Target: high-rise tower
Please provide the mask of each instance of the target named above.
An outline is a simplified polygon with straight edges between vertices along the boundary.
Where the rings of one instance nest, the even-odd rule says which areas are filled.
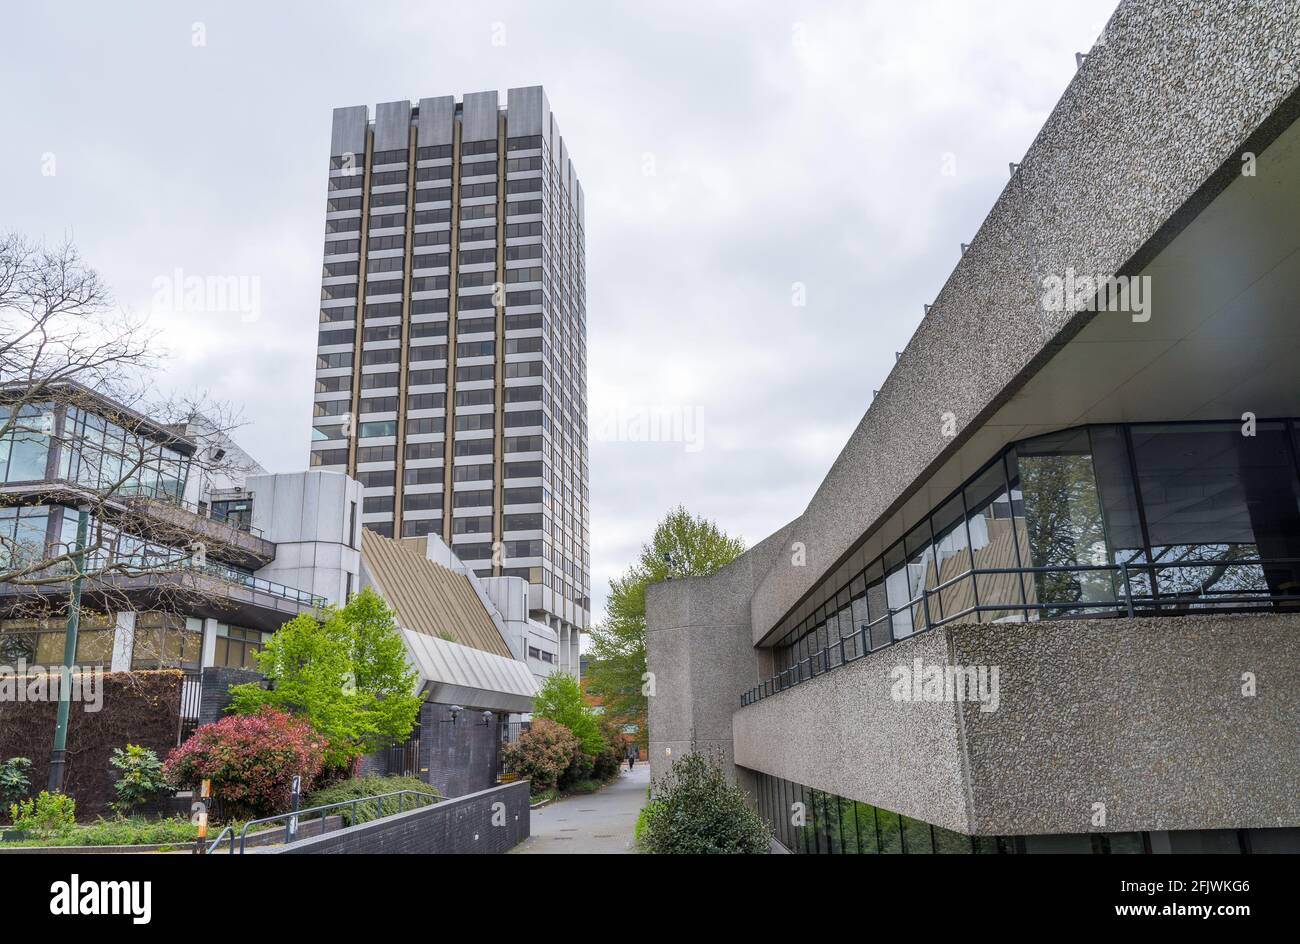
[[[589,623],[590,570],[583,194],[542,87],[509,89],[503,109],[495,91],[377,105],[372,119],[366,105],[334,109],[331,139],[311,457],[312,467],[346,470],[363,484],[362,524],[384,535],[413,538],[435,533],[481,575],[527,578],[529,614],[565,633],[582,631]]]

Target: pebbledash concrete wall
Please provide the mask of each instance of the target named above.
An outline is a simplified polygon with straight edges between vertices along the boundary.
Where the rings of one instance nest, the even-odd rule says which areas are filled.
[[[255,854],[498,854],[507,852],[530,836],[529,801],[529,782],[519,781],[325,834],[278,847],[252,850]]]
[[[843,563],[860,538],[897,508],[1093,315],[1043,311],[1042,278],[1068,269],[1100,275],[1135,273],[1239,173],[1243,152],[1259,153],[1299,114],[1300,38],[1295,1],[1191,2],[1184,0],[1127,0],[1121,3],[989,213],[803,514],[793,524],[789,540],[803,542],[807,560],[777,554],[769,572],[759,575],[752,603],[753,641],[761,641],[827,574]],[[941,415],[952,412],[958,432],[949,438]]]
[[[1300,693],[1294,678],[1300,659],[1300,614],[1223,615],[1131,619],[1071,620],[950,626],[924,633],[734,712],[734,763],[964,832],[984,835],[1089,832],[1095,803],[1105,804],[1106,831],[1291,827],[1300,821]],[[919,659],[926,665],[998,666],[997,710],[983,712],[976,703],[895,701],[891,671]],[[1255,695],[1244,694],[1245,672],[1253,675]]]
[[[717,754],[728,770],[732,770],[732,716],[741,692],[772,673],[772,658],[767,650],[755,649],[751,642],[749,603],[758,576],[771,565],[770,556],[781,551],[787,535],[783,530],[760,543],[710,578],[679,578],[647,587],[647,668],[654,686],[648,701],[649,759],[653,778],[667,773],[673,758],[694,749]]]
[[[1038,754],[1033,782],[1014,750],[1011,711],[973,720],[944,708],[894,717],[888,708],[871,730],[834,721],[840,711],[857,718],[860,698],[879,691],[882,663],[905,651],[987,637],[1026,658],[1061,630],[1013,627],[954,629],[908,643],[739,712],[739,695],[770,672],[770,654],[761,648],[786,615],[817,606],[816,587],[831,573],[848,577],[863,538],[894,513],[1090,320],[1091,313],[1045,312],[1041,304],[1042,278],[1069,269],[1099,276],[1136,274],[1238,175],[1244,152],[1259,153],[1300,115],[1300,37],[1294,0],[1236,3],[1124,0],[1054,109],[803,514],[711,579],[675,580],[647,592],[647,660],[656,685],[648,710],[652,773],[662,775],[673,756],[692,745],[715,749],[739,763],[946,825],[998,831],[1016,806],[1017,832],[1078,827],[1074,809],[1044,807],[1067,769],[1092,789],[1124,790],[1104,780],[1111,763],[1089,748],[1093,770],[1054,756],[1029,727],[1019,733]],[[1170,789],[1137,792],[1144,820],[1172,825],[1196,820],[1188,787],[1173,787],[1174,754],[1136,766]],[[1206,710],[1183,686],[1170,684],[1162,704],[1156,691],[1136,703],[1159,725],[1171,726],[1169,745],[1200,755],[1189,731]],[[1217,783],[1221,765],[1208,764],[1197,785],[1223,797],[1195,827],[1254,816],[1272,786]],[[1127,636],[1115,658],[1166,670],[1179,662],[1174,652],[1159,653]],[[1230,712],[1221,723],[1242,740],[1233,750],[1254,751],[1264,735]],[[1081,672],[1101,656],[1060,638],[1058,656]],[[1208,645],[1220,637],[1173,623],[1159,638]],[[993,732],[1006,724],[1007,736],[978,738],[968,748],[970,774],[954,744],[964,730]],[[1055,696],[1045,693],[1029,714],[1043,726]],[[1120,702],[1105,717],[1130,719],[1117,730],[1142,730]],[[849,774],[854,750],[879,769]],[[1136,820],[1132,808],[1110,818],[1114,830]],[[809,771],[841,771],[833,781],[810,782]],[[918,743],[935,749],[932,758],[903,755]],[[942,413],[956,416],[958,435],[947,437]],[[1285,762],[1274,775],[1295,774],[1296,766]],[[1231,668],[1233,653],[1223,652],[1221,671]],[[1251,625],[1271,634],[1269,617]],[[816,734],[831,719],[832,731]]]

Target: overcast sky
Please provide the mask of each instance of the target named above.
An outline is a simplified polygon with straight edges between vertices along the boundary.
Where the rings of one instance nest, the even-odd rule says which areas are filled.
[[[6,90],[0,162],[0,226],[55,242],[69,235],[127,308],[151,315],[169,352],[163,386],[241,405],[247,424],[236,438],[271,471],[298,471],[307,463],[331,109],[342,106],[542,84],[563,132],[586,194],[594,607],[600,617],[608,579],[624,569],[664,511],[679,502],[753,543],[801,512],[949,272],[1075,71],[1074,53],[1092,46],[1115,0],[989,0],[979,3],[609,3],[261,3],[29,3],[8,7],[0,37],[0,86]],[[243,278],[260,303],[255,322],[238,311],[196,311],[158,298],[158,282],[179,270],[187,276]],[[669,420],[669,442],[642,442],[649,417]]]

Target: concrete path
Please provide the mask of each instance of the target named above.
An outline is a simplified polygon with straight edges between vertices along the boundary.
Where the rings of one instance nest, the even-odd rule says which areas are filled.
[[[639,762],[631,773],[625,765],[618,779],[597,793],[567,798],[531,812],[531,837],[511,851],[518,854],[635,854],[633,835],[636,819],[646,800],[646,792],[649,781],[649,763]]]

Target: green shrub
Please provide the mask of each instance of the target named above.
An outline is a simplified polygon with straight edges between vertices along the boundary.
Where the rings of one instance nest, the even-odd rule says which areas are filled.
[[[645,822],[641,829],[642,841],[648,852],[659,854],[762,854],[769,850],[770,837],[766,824],[747,804],[744,792],[726,778],[716,760],[693,752],[676,759],[668,775],[654,782],[656,798],[644,810]]]
[[[529,729],[521,734],[517,741],[504,747],[503,756],[506,769],[531,781],[531,793],[536,796],[555,788],[580,750],[578,741],[568,727],[546,718],[534,718]]]
[[[594,755],[593,776],[601,780],[610,781],[617,777],[625,757],[626,744],[619,727],[607,718],[601,716],[598,720],[598,725],[604,744],[601,751]]]
[[[13,825],[16,829],[27,831],[42,839],[58,837],[75,829],[75,800],[66,794],[55,792],[42,791],[33,799],[22,800],[10,806],[10,814]]]
[[[603,781],[595,779],[581,779],[565,787],[565,793],[574,795],[595,793],[606,785]]]
[[[114,748],[110,764],[122,772],[122,776],[114,783],[118,799],[112,806],[120,812],[127,812],[168,790],[168,786],[163,776],[162,763],[154,751],[139,745],[127,744],[125,750]]]
[[[31,786],[27,773],[32,764],[31,760],[25,757],[14,757],[0,764],[0,803],[7,807],[28,796]]]
[[[391,793],[403,790],[415,791],[438,801],[442,797],[432,785],[413,777],[387,776],[370,775],[343,780],[310,794],[301,805],[306,808]],[[427,805],[411,795],[398,798],[389,798],[384,801],[383,812],[388,815],[402,809],[413,809],[416,804]],[[357,805],[357,822],[365,822],[376,818],[379,803],[372,801]],[[352,825],[352,807],[342,807],[336,810],[326,811],[325,816],[342,815],[345,825]]]
[[[595,758],[579,749],[571,756],[569,764],[559,779],[558,785],[562,791],[571,791],[574,785],[592,778],[595,765]]]
[[[157,844],[162,845],[182,845],[194,842],[198,828],[186,818],[151,819],[119,817],[100,819],[92,823],[80,825],[58,834],[9,842],[3,845],[22,846],[100,846]]]
[[[644,834],[651,808],[651,803],[647,803],[640,811],[634,826],[634,842],[640,848],[644,843]]]
[[[546,678],[534,698],[533,719],[547,718],[568,728],[580,743],[582,752],[593,757],[606,745],[597,722],[597,717],[585,700],[577,680],[571,675],[557,671]]]

